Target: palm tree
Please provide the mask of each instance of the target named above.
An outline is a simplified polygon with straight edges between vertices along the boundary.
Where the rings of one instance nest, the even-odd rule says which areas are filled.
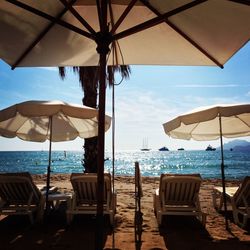
[[[84,95],[82,99],[82,104],[90,107],[97,108],[97,98],[98,94],[97,93],[99,81],[99,68],[100,67],[96,66],[84,67],[73,67],[73,71],[78,74],[80,84],[82,88]],[[84,156],[82,160],[82,164],[84,169],[84,172],[89,173],[97,173],[97,157],[98,149],[97,151],[98,138],[96,137],[85,139],[83,149],[84,147]],[[131,72],[130,67],[126,65],[119,66],[107,66],[107,78],[109,86],[113,86],[115,83],[115,72],[119,72],[122,78],[128,79]],[[62,67],[59,67],[59,75],[63,80],[66,76],[66,68]]]

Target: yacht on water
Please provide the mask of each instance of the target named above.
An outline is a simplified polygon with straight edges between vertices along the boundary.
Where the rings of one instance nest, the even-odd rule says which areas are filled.
[[[168,148],[164,146],[164,147],[159,148],[158,150],[161,151],[169,151],[169,149]]]
[[[208,145],[207,149],[206,147],[206,151],[215,151],[216,149],[217,148],[213,148],[211,145]]]

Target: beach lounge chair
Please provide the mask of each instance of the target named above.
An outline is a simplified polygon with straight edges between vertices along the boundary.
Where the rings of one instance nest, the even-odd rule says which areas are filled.
[[[74,214],[96,214],[97,200],[97,174],[83,173],[72,173],[70,178],[74,193],[73,194],[71,203],[67,211],[67,219],[68,225],[72,221]],[[106,173],[104,175],[104,196],[103,213],[109,215],[111,226],[114,222],[114,216],[116,209],[116,193],[112,191],[111,184],[111,175]]]
[[[0,214],[5,215],[27,215],[33,225],[34,221],[33,213],[37,212],[36,219],[40,221],[42,219],[45,200],[43,196],[34,183],[31,176],[28,172],[21,173],[0,173]]]
[[[247,222],[250,217],[250,176],[246,176],[243,180],[240,186],[238,187],[226,187],[226,195],[227,205],[230,205],[233,214],[234,222],[240,226],[244,228],[247,224]],[[212,193],[213,202],[214,208],[218,211],[222,211],[223,203],[224,203],[222,187],[214,187]]]
[[[199,198],[199,192],[202,179],[199,174],[188,175],[166,174],[161,174],[160,180],[159,189],[157,189],[153,197],[154,201],[154,211],[159,225],[163,224],[162,223],[162,215],[173,215],[196,216],[201,222],[205,226],[206,221],[206,214],[201,211],[200,203]]]

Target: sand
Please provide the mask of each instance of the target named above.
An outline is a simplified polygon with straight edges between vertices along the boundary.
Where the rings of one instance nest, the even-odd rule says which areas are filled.
[[[115,188],[117,192],[117,212],[115,216],[115,228],[113,233],[107,218],[105,221],[105,227],[103,249],[122,249],[126,250],[135,249],[155,250],[166,249],[170,250],[219,249],[232,249],[241,250],[250,249],[250,232],[249,228],[243,229],[234,224],[231,212],[229,223],[231,232],[226,231],[224,217],[213,208],[212,201],[211,190],[214,185],[220,185],[220,180],[204,180],[201,187],[200,198],[202,209],[207,215],[207,220],[205,228],[196,218],[190,217],[165,216],[163,226],[159,228],[153,211],[153,195],[154,191],[159,185],[159,178],[147,177],[142,178],[143,193],[144,195],[141,200],[141,207],[143,215],[143,229],[141,237],[142,242],[135,242],[134,225],[134,213],[135,209],[134,190],[134,181],[133,177],[119,176],[115,178]],[[39,224],[31,225],[26,216],[16,216],[0,217],[0,249],[25,249],[29,250],[38,249],[95,249],[95,237],[96,225],[94,216],[76,216],[70,227],[66,225],[65,209],[66,205],[62,202],[61,206],[56,210],[51,212],[44,224]],[[72,190],[68,174],[54,174],[51,178],[51,183],[59,188],[60,192],[68,192]],[[45,183],[45,175],[34,175],[33,178],[36,184],[41,184]],[[231,181],[226,184],[232,186],[238,185],[239,181]]]

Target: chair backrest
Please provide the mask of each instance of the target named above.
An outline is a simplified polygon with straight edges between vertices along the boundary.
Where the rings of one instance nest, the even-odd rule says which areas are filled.
[[[161,201],[163,205],[184,205],[193,206],[198,198],[200,187],[202,180],[201,176],[198,174],[181,175],[177,174],[162,174],[160,180],[160,184],[159,193]]]
[[[234,195],[234,197],[233,197],[235,201],[236,205],[241,205],[245,206],[250,207],[250,176],[246,176],[243,180],[241,184]]]
[[[97,202],[97,174],[87,173],[72,173],[70,178],[74,192],[75,192],[77,205],[82,204],[96,204]],[[103,202],[108,205],[110,204],[111,194],[111,175],[105,172],[104,177],[104,193]]]
[[[40,200],[41,194],[36,186],[33,182],[31,175],[27,172],[23,172],[21,173],[1,173],[0,176],[0,196],[2,200],[8,204],[22,205],[29,204],[38,204]]]

